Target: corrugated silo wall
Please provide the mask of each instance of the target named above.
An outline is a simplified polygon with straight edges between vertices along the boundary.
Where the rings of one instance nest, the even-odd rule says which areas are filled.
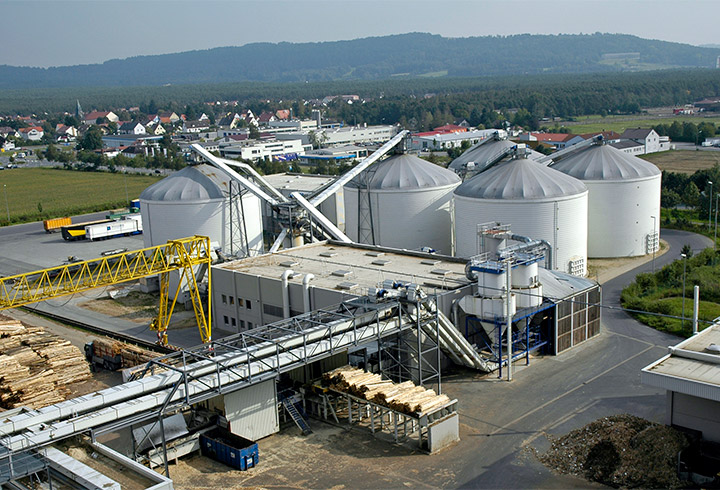
[[[659,233],[660,223],[660,210],[661,174],[644,180],[628,181],[584,181],[589,191],[588,246],[588,256],[594,258],[639,256],[651,252],[648,248],[648,238],[655,232]]]

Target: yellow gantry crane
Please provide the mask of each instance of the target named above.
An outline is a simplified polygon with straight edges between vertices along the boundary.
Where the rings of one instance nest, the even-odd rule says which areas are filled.
[[[0,278],[0,311],[58,297],[160,274],[160,301],[158,317],[151,323],[151,328],[157,331],[160,344],[167,345],[167,329],[182,285],[187,284],[203,344],[211,340],[211,250],[209,237],[195,236],[187,238],[169,241],[163,245],[110,255],[106,257]],[[208,298],[205,308],[201,300],[198,281],[204,272],[208,275]],[[170,295],[169,273],[180,270],[180,283],[171,299]]]

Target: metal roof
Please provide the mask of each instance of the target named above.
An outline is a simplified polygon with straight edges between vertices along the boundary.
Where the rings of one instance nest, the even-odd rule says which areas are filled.
[[[206,164],[189,166],[144,189],[140,195],[140,200],[151,201],[200,201],[225,198],[228,187],[228,180],[219,169]]]
[[[716,323],[697,334],[668,349],[669,354],[642,369],[641,374],[641,380],[643,384],[720,402],[720,355],[708,349],[711,345],[720,346],[720,325]]]
[[[505,149],[518,145],[514,142],[509,140],[492,140],[486,142],[481,145],[474,148],[470,148],[458,157],[453,160],[447,167],[452,170],[460,170],[467,162],[474,162],[477,168],[489,159]],[[531,149],[528,158],[534,160],[545,155]]]
[[[555,270],[549,270],[539,266],[539,280],[543,287],[543,297],[555,300],[561,300],[573,296],[578,293],[591,288],[597,286],[596,282],[589,279],[565,273]]]
[[[569,156],[552,165],[551,168],[581,180],[628,180],[645,179],[661,175],[660,170],[653,164],[626,153],[610,145],[595,145],[584,149],[575,154]]]
[[[368,188],[374,190],[411,189],[442,187],[460,183],[460,178],[453,172],[410,154],[401,154],[392,156],[374,165],[370,170],[374,170],[371,180],[368,184]],[[347,186],[357,188],[361,185],[360,175],[351,181]]]
[[[455,189],[455,195],[480,199],[514,199],[527,200],[566,197],[587,193],[587,188],[581,181],[528,159],[521,158],[502,163],[466,181]]]

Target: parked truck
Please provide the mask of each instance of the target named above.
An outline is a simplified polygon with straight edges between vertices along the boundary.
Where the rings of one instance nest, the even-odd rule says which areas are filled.
[[[97,224],[85,226],[85,235],[88,240],[95,240],[108,239],[123,236],[133,235],[142,233],[142,220],[139,214],[125,216],[123,219]]]
[[[67,225],[61,227],[61,231],[63,239],[70,241],[75,240],[81,240],[86,238],[86,226],[112,222],[113,220],[105,219],[103,220],[99,220]]]
[[[46,233],[50,233],[60,231],[63,226],[67,226],[72,224],[72,221],[70,217],[63,217],[61,218],[48,219],[43,221],[43,226],[46,232]]]

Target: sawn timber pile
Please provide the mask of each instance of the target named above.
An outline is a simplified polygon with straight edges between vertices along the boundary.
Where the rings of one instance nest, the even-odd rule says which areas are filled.
[[[18,321],[0,318],[0,410],[23,406],[38,408],[65,400],[70,395],[69,384],[85,381],[91,378],[91,372],[82,352],[69,342],[38,327],[28,327]]]
[[[424,413],[428,413],[440,408],[451,401],[447,395],[437,395],[435,391],[427,389],[421,386],[416,386],[411,380],[400,383],[395,383],[389,380],[382,379],[381,375],[366,372],[360,369],[349,366],[344,366],[323,374],[323,379],[330,384],[330,388],[336,391],[348,393],[352,395],[409,415],[417,416]]]

